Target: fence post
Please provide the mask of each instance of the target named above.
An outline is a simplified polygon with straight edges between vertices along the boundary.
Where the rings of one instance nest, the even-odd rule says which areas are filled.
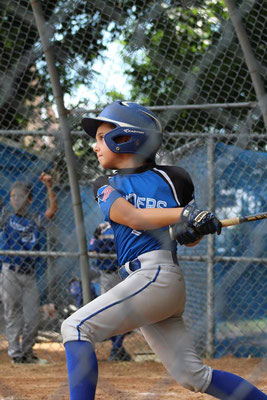
[[[206,350],[207,358],[214,358],[214,334],[215,330],[214,315],[214,302],[214,295],[215,291],[214,289],[215,281],[214,277],[215,257],[215,239],[214,235],[208,235],[208,243],[207,254],[208,258],[207,265],[207,329]],[[210,211],[214,212],[215,206],[215,180],[214,176],[215,160],[215,149],[214,140],[211,136],[208,139],[208,180],[209,196],[208,207]]]
[[[51,81],[53,92],[57,107],[59,118],[59,120],[63,135],[64,145],[71,190],[77,236],[79,248],[81,276],[82,283],[83,297],[84,305],[90,301],[90,290],[89,267],[87,251],[87,244],[81,199],[77,176],[75,166],[75,157],[73,151],[69,125],[67,119],[67,115],[63,99],[58,73],[56,68],[52,45],[50,41],[48,31],[39,0],[31,0],[31,3],[43,49],[45,55]]]
[[[261,78],[260,72],[260,68],[257,60],[253,52],[245,29],[242,23],[241,17],[238,9],[235,4],[234,0],[225,0],[226,5],[235,30],[242,49],[244,54],[245,59],[248,69],[250,73],[253,84],[259,104],[260,109],[262,114],[266,130],[267,130],[267,95],[264,89],[264,84]]]

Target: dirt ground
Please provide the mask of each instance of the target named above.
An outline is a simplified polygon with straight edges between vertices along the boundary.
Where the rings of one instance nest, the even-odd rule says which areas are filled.
[[[97,400],[167,400],[175,399],[192,400],[207,400],[212,398],[207,395],[191,393],[181,387],[167,374],[165,368],[157,361],[127,362],[106,362],[100,349],[98,353],[99,365],[99,378],[96,397]],[[45,345],[36,345],[35,350],[39,357],[45,358],[50,362],[46,365],[12,365],[8,357],[6,349],[0,348],[0,400],[69,400],[68,393],[67,375],[64,350],[53,351]],[[251,358],[247,359],[235,358],[230,356],[215,360],[204,361],[215,368],[229,371],[245,377],[267,393],[267,368],[262,359]]]

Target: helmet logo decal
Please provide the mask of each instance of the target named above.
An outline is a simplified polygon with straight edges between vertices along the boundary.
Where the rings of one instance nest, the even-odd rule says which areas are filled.
[[[128,129],[124,129],[124,132],[129,133],[137,133],[144,134],[144,132],[143,131]]]

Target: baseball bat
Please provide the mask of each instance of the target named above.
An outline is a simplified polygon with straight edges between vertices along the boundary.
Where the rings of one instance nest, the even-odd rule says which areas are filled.
[[[247,216],[241,217],[235,217],[227,219],[221,220],[219,221],[222,223],[222,227],[226,227],[238,225],[246,222],[250,222],[267,218],[267,212],[262,212],[264,213],[255,214]],[[175,225],[171,225],[173,226],[169,226],[169,231],[171,239],[175,239]]]
[[[254,214],[242,217],[235,217],[227,219],[221,220],[220,222],[222,223],[222,227],[227,227],[241,224],[246,222],[250,222],[267,218],[267,212],[262,212],[264,213]]]

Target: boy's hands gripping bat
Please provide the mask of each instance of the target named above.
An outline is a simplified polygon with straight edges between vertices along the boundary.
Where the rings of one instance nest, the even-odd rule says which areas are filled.
[[[193,204],[188,204],[182,212],[181,219],[182,222],[173,226],[170,226],[169,230],[171,239],[176,239],[180,245],[193,243],[200,239],[204,235],[217,232],[219,235],[222,227],[234,226],[246,222],[250,222],[267,218],[267,212],[247,216],[243,217],[236,217],[223,220],[219,221],[213,214],[207,211],[202,210],[198,210]]]
[[[181,215],[181,222],[173,227],[170,231],[171,238],[177,240],[179,244],[184,245],[194,243],[202,238],[203,235],[212,234],[216,232],[219,235],[221,232],[222,225],[220,221],[211,212],[203,210],[199,210],[195,205],[194,200],[187,205],[183,209]]]
[[[222,225],[220,221],[216,218],[214,214],[208,211],[200,210],[195,206],[194,202],[191,202],[183,208],[181,215],[181,223],[186,226],[193,229],[200,235],[212,234],[216,232],[219,235],[221,232]]]

